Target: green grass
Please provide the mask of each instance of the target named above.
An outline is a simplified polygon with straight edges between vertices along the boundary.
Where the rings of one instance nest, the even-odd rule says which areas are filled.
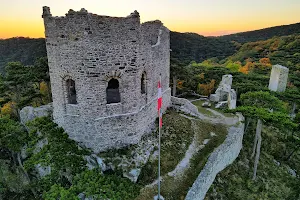
[[[161,143],[161,174],[163,175],[173,170],[180,161],[184,157],[185,153],[189,146],[192,141],[194,133],[191,127],[191,121],[179,115],[180,114],[173,110],[168,110],[163,117],[163,122],[164,124],[162,132]],[[139,183],[145,185],[150,183],[154,181],[157,177],[158,165],[158,161],[154,160],[153,162],[148,162],[143,168],[140,175],[139,179]]]
[[[207,145],[192,157],[190,168],[186,169],[184,175],[177,180],[169,176],[163,176],[163,181],[161,187],[161,193],[165,198],[167,200],[177,200],[184,199],[188,190],[196,179],[201,171],[206,162],[207,159],[213,150],[217,147],[225,140],[227,133],[226,127],[222,125],[216,124],[215,125],[203,122],[198,120],[194,120],[194,127],[191,127],[192,125],[190,120],[182,117],[177,113],[172,111],[168,114],[174,116],[168,116],[168,119],[176,118],[176,121],[168,120],[164,123],[166,127],[177,127],[177,129],[166,129],[174,131],[176,130],[180,137],[189,137],[191,141],[195,132],[198,144],[202,144],[205,139],[209,138],[211,139]],[[174,145],[175,144],[180,144],[176,139],[173,143],[173,147],[167,146],[169,148],[163,148],[165,152],[162,155],[162,166],[166,166],[166,163],[173,163],[163,170],[163,174],[172,171],[184,156],[186,150],[184,152],[176,149],[181,145]],[[156,162],[148,164],[143,168],[139,183],[145,184],[149,184],[157,178],[157,160]],[[147,187],[142,190],[140,196],[135,200],[152,200],[157,192],[156,186],[154,187]],[[217,137],[210,137],[210,132],[216,133]],[[181,131],[190,131],[190,133]],[[176,158],[176,162],[172,161]],[[182,123],[186,124],[183,127]],[[188,148],[187,145],[184,149]],[[151,179],[148,177],[154,177]]]
[[[203,105],[202,104],[206,101],[199,100],[197,101],[193,101],[192,103],[197,107],[199,112],[203,114],[211,117],[215,115],[214,114],[205,108],[201,106]]]
[[[197,106],[199,112],[210,117],[219,117],[215,115],[210,111],[206,109],[208,108],[206,108],[202,107],[202,104],[206,101],[199,100],[197,101],[193,101],[192,103],[196,106]],[[216,111],[222,114],[226,117],[233,117],[234,115],[235,114],[229,113],[225,113],[223,109],[216,109],[215,107],[215,103],[212,103],[212,106],[209,108]]]
[[[257,181],[252,181],[253,165],[253,159],[250,158],[253,141],[255,125],[252,125],[252,130],[246,133],[244,137],[243,146],[242,150],[237,160],[231,165],[220,173],[218,174],[205,199],[207,200],[224,199],[236,200],[240,199],[253,200],[260,199],[285,200],[283,199],[292,200],[300,200],[300,192],[299,190],[300,182],[299,178],[294,178],[288,173],[287,164],[300,173],[300,152],[296,153],[289,162],[283,160],[293,147],[292,144],[287,143],[283,133],[273,128],[267,127],[263,130],[262,139],[262,150],[260,160],[258,167],[257,177]],[[274,159],[280,162],[280,167],[275,164]]]
[[[208,144],[201,150],[192,157],[191,161],[191,165],[190,167],[180,181],[170,178],[169,183],[171,184],[165,184],[165,186],[162,186],[162,193],[166,199],[173,200],[184,199],[189,189],[192,185],[200,173],[204,166],[209,156],[214,150],[217,147],[222,144],[226,137],[227,133],[226,128],[221,125],[214,125],[197,121],[198,130],[198,134],[202,135],[202,137],[199,137],[199,143],[202,143],[205,138],[209,138],[209,133],[212,132],[216,133],[218,135],[216,137],[212,137]]]

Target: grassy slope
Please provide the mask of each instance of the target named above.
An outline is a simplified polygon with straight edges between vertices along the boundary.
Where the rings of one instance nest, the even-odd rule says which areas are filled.
[[[173,200],[184,199],[185,196],[189,188],[198,176],[206,161],[211,152],[223,142],[227,134],[226,127],[219,125],[215,125],[203,122],[199,120],[193,120],[194,124],[193,128],[190,120],[180,116],[177,112],[170,110],[164,117],[164,129],[162,137],[162,154],[161,158],[163,182],[162,183],[162,194],[166,199]],[[201,145],[204,139],[211,138],[208,144],[191,158],[191,165],[189,169],[187,169],[183,177],[178,180],[166,175],[167,173],[172,171],[184,156],[193,138],[194,134],[198,135],[197,142]],[[157,177],[157,160],[148,163],[143,169],[138,181],[138,183],[145,185],[153,182]],[[157,192],[156,186],[154,186],[143,190],[141,194],[136,200],[151,200]],[[210,133],[211,132],[217,133],[217,137],[210,138]]]
[[[294,169],[300,172],[300,151],[292,157],[291,161],[287,162],[282,159],[284,157],[291,151],[284,138],[279,131],[268,127],[264,129],[263,134],[262,149],[260,161],[258,167],[258,176],[256,181],[252,181],[253,163],[253,159],[250,159],[253,141],[254,127],[252,127],[252,131],[249,131],[245,134],[243,148],[238,158],[234,163],[217,175],[215,180],[206,197],[206,200],[219,199],[228,199],[232,200],[245,199],[249,200],[260,199],[264,199],[281,200],[285,199],[290,200],[295,200],[300,199],[300,193],[299,188],[300,182],[299,178],[292,177],[288,172],[288,164]],[[276,164],[274,158],[281,163],[279,166]]]

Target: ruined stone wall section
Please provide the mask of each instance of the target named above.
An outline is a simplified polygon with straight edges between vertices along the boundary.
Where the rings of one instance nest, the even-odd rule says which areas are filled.
[[[280,92],[284,92],[286,89],[288,78],[289,69],[286,67],[279,65],[274,65],[272,68],[271,74],[269,82],[269,88],[271,91]]]
[[[87,135],[95,135],[95,133],[104,137],[105,133],[99,130],[99,122],[94,122],[95,119],[132,113],[145,112],[153,112],[142,108],[147,105],[150,106],[149,102],[157,97],[157,84],[160,74],[162,79],[162,91],[169,91],[169,83],[170,47],[169,30],[159,21],[154,21],[140,24],[140,18],[139,13],[135,11],[126,17],[115,17],[101,16],[89,13],[84,8],[77,12],[71,10],[63,17],[52,17],[49,7],[43,7],[43,15],[45,28],[46,44],[48,58],[54,109],[53,114],[54,120],[71,134],[75,134],[74,138],[85,143],[91,141]],[[115,78],[119,81],[120,103],[107,104],[106,99],[106,89],[111,78]],[[75,85],[77,97],[77,104],[67,104],[67,93],[65,84],[67,79],[71,79],[75,81]],[[146,94],[141,94],[141,78],[143,73],[146,74]],[[113,123],[112,119],[107,125],[114,129],[116,125],[122,128],[128,128],[125,123]],[[147,124],[153,123],[157,115],[149,114],[148,120]],[[122,139],[118,137],[119,143],[125,143]],[[108,145],[110,139],[108,137],[105,139]],[[107,144],[105,148],[110,148]],[[84,131],[81,127],[85,127]],[[115,145],[111,142],[111,146]],[[135,140],[139,138],[138,135]]]
[[[228,130],[228,134],[224,142],[217,148],[211,153],[204,167],[188,192],[184,200],[201,200],[205,199],[205,195],[214,181],[217,174],[227,167],[229,165],[235,161],[239,154],[242,148],[242,144],[244,132],[244,117],[240,114],[238,114],[239,118],[239,122],[237,126],[231,126]]]

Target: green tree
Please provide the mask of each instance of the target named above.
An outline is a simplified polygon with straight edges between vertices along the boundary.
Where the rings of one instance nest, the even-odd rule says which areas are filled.
[[[249,119],[257,119],[257,124],[256,131],[251,159],[255,156],[254,165],[253,176],[253,180],[257,179],[256,178],[257,169],[259,161],[261,144],[262,142],[262,137],[261,135],[263,124],[273,125],[280,128],[284,127],[292,129],[296,127],[296,124],[293,123],[290,117],[286,114],[286,110],[283,102],[276,97],[272,95],[268,92],[259,91],[257,92],[249,92],[241,95],[241,102],[243,106],[237,108],[236,111],[242,112],[245,117]]]
[[[48,90],[47,98],[47,102],[51,102],[51,92],[50,79],[48,62],[47,57],[41,57],[36,60],[33,66],[30,67],[31,69],[30,77],[32,82],[36,83],[36,86],[40,92],[40,83],[45,82],[47,86]]]
[[[185,74],[185,65],[178,60],[176,59],[171,59],[170,69],[170,73],[172,78],[172,96],[176,96],[177,83],[177,79],[179,78],[183,78]]]
[[[0,148],[5,150],[6,151],[10,152],[12,160],[14,165],[14,169],[16,169],[17,165],[21,168],[22,172],[26,178],[29,183],[30,179],[22,163],[21,154],[21,150],[29,139],[28,135],[25,129],[20,123],[10,119],[6,118],[0,118]],[[32,192],[35,196],[35,192],[34,189],[31,189]]]
[[[32,85],[30,80],[31,78],[29,74],[30,74],[30,68],[23,65],[19,62],[11,62],[7,64],[6,68],[6,72],[5,76],[3,80],[3,90],[1,96],[3,98],[10,101],[15,103],[14,105],[15,113],[17,113],[17,117],[19,118],[19,112],[22,106],[28,104],[31,100],[37,96],[37,94],[34,89]]]

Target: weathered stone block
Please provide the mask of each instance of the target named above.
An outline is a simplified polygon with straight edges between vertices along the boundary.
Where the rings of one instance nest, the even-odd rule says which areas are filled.
[[[228,109],[236,109],[237,95],[234,89],[231,89],[230,93],[229,91],[228,100]]]
[[[286,67],[279,65],[274,65],[272,68],[269,84],[269,88],[271,91],[280,92],[284,92],[286,89],[288,77],[289,69]]]
[[[222,80],[220,84],[221,85],[230,85],[231,87],[232,83],[233,77],[231,74],[226,74],[228,75],[224,75],[222,76]]]

